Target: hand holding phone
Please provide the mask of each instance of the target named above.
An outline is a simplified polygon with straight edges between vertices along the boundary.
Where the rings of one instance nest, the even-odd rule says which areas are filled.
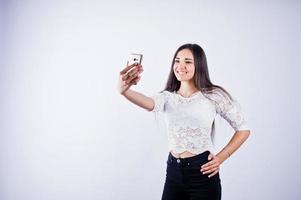
[[[136,75],[136,71],[133,71],[138,69],[141,68],[142,68],[141,63],[142,63],[142,59],[143,55],[141,54],[133,53],[132,52],[129,56],[127,63],[127,67],[128,66],[134,65],[131,67],[130,67],[126,73],[127,74],[131,75],[132,73],[134,77]]]
[[[141,78],[140,74],[143,72],[143,69],[141,64],[142,60],[142,54],[133,54],[135,53],[131,54],[130,55],[127,62],[127,66],[121,71],[120,71],[118,87],[119,92],[122,94],[126,91],[133,85],[137,85]]]

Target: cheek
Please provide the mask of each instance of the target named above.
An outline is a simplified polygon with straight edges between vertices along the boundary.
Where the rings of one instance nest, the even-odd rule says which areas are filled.
[[[195,71],[195,67],[193,66],[189,66],[189,69],[190,73],[194,73]]]
[[[173,71],[176,72],[176,65],[173,66]]]

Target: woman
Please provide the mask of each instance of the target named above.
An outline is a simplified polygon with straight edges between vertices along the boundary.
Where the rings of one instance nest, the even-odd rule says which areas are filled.
[[[250,133],[246,120],[240,105],[225,89],[220,86],[212,84],[210,80],[205,53],[199,45],[195,44],[185,44],[178,48],[174,56],[168,80],[165,89],[159,93],[149,97],[130,89],[131,85],[136,85],[139,81],[143,70],[141,65],[136,64],[128,66],[120,72],[118,88],[119,92],[126,98],[133,103],[145,109],[156,113],[161,112],[165,114],[167,126],[169,146],[170,151],[168,156],[165,183],[162,196],[162,200],[181,200],[188,199],[192,200],[203,199],[213,200],[217,199],[221,199],[221,186],[219,174],[220,165],[241,146],[248,137]],[[215,155],[213,153],[213,147],[212,138],[214,134],[214,121],[217,114],[224,118],[232,127],[235,131],[234,135],[225,147]]]

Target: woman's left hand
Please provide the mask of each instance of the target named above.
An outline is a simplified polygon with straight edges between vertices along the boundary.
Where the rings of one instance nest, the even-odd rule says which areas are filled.
[[[201,170],[200,170],[203,174],[207,174],[210,173],[208,177],[209,177],[209,178],[213,176],[219,172],[219,167],[221,164],[222,163],[220,158],[219,157],[214,155],[211,152],[208,157],[208,160],[211,160],[205,164],[201,166]]]

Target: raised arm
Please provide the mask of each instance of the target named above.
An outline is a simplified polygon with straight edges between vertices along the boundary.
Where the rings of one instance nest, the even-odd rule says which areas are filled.
[[[117,88],[120,94],[122,95],[131,102],[137,105],[142,108],[147,109],[145,110],[150,111],[154,109],[155,103],[153,99],[133,90],[129,88],[133,85],[137,85],[141,78],[140,74],[142,73],[143,69],[142,70],[142,65],[134,64],[133,65],[127,66],[121,71],[120,72],[118,86]]]
[[[153,110],[154,106],[154,101],[153,99],[142,94],[133,90],[129,89],[123,93],[123,96],[131,102],[141,107],[142,108],[147,109],[145,110],[149,111]]]

